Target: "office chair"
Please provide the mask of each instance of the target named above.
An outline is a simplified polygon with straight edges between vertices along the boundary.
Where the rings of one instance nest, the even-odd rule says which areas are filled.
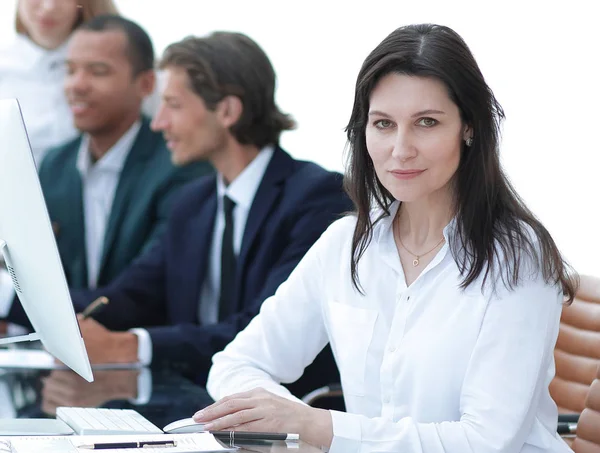
[[[600,278],[588,276],[581,276],[580,288],[572,305],[563,308],[558,339],[554,354],[556,365],[556,375],[550,385],[550,394],[558,406],[560,415],[559,421],[573,420],[577,416],[569,415],[582,413],[591,383],[595,379],[597,370],[600,363]]]
[[[566,439],[575,453],[600,453],[600,367],[598,367],[596,378],[591,385],[586,399],[584,404],[584,408],[576,422],[564,423],[559,423],[559,432],[566,433]]]
[[[345,411],[345,404],[344,404],[342,387],[339,383],[327,385],[316,389],[303,396],[302,401],[308,405],[314,407],[333,410]]]

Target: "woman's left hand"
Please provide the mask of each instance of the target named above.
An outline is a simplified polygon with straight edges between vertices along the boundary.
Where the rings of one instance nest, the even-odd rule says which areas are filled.
[[[231,395],[220,400],[195,414],[192,419],[199,423],[207,423],[205,429],[211,431],[229,430],[238,431],[293,433],[299,434],[301,439],[316,446],[330,446],[332,439],[332,425],[331,416],[327,410],[313,408],[273,394],[261,388],[257,388],[250,391]]]

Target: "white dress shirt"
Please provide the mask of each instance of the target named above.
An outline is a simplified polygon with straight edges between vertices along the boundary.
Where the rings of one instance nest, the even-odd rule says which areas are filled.
[[[481,279],[463,291],[459,288],[462,278],[447,244],[454,231],[454,221],[445,228],[446,243],[417,279],[407,287],[390,225],[399,205],[395,203],[391,215],[375,225],[372,240],[358,265],[358,273],[365,295],[359,294],[352,285],[350,273],[351,241],[356,219],[348,217],[335,222],[311,249],[275,295],[264,302],[260,312],[224,351],[214,356],[207,387],[212,397],[218,399],[259,386],[287,398],[293,398],[279,382],[294,382],[329,340],[339,368],[348,413],[330,411],[333,425],[332,453],[400,452],[413,453],[546,453],[571,451],[556,433],[557,409],[547,388],[554,374],[553,349],[557,338],[562,298],[558,288],[547,284],[536,274],[524,269],[525,280],[511,292],[499,283],[494,293],[489,282],[482,290]]]
[[[96,288],[103,252],[104,240],[106,229],[110,215],[115,194],[123,167],[141,127],[141,121],[137,120],[125,133],[95,164],[89,151],[90,141],[89,136],[85,135],[82,139],[77,158],[76,165],[81,177],[85,228],[85,241],[87,265],[88,288]]]
[[[222,236],[225,224],[223,205],[223,198],[226,194],[236,204],[233,211],[234,231],[233,243],[235,255],[238,255],[240,250],[249,212],[255,196],[274,151],[272,146],[264,147],[247,167],[226,187],[222,174],[217,174],[217,209],[210,248],[207,272],[201,291],[198,310],[198,320],[203,325],[218,323],[220,285]],[[145,329],[132,329],[131,331],[138,335],[138,357],[141,364],[148,365],[152,362],[152,345],[150,336]]]
[[[64,94],[65,62],[67,43],[54,50],[47,50],[38,46],[25,36],[18,33],[10,45],[0,49],[0,98],[15,98],[19,101],[35,159],[38,166],[47,149],[63,144],[76,137],[78,133],[73,124],[72,115]]]

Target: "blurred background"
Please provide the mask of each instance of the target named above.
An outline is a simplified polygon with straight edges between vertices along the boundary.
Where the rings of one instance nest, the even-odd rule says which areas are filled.
[[[561,2],[529,0],[500,2],[455,0],[421,2],[348,0],[344,2],[308,0],[297,2],[267,0],[208,2],[197,0],[115,0],[121,13],[142,25],[153,39],[157,55],[170,43],[191,34],[202,35],[215,30],[241,31],[255,39],[270,56],[278,75],[278,103],[283,110],[294,115],[299,124],[298,130],[283,134],[282,145],[295,157],[312,160],[330,169],[343,170],[346,126],[352,104],[355,78],[364,58],[387,34],[400,25],[419,22],[433,22],[451,26],[466,40],[476,57],[483,73],[505,110],[507,117],[503,130],[502,157],[506,171],[520,194],[549,230],[567,258],[579,272],[600,275],[600,211],[597,200],[600,193],[600,146],[596,139],[600,126],[600,87],[596,61],[600,50],[594,2],[583,0]],[[15,0],[0,0],[0,46],[14,33]]]

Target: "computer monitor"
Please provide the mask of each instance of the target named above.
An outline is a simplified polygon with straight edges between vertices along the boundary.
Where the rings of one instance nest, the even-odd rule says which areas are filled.
[[[2,339],[0,343],[11,343],[21,341],[40,340],[47,351],[88,381],[93,381],[93,375],[66,281],[40,184],[21,112],[17,99],[0,100],[0,246],[8,271],[12,278],[16,293],[34,329],[34,334]]]

